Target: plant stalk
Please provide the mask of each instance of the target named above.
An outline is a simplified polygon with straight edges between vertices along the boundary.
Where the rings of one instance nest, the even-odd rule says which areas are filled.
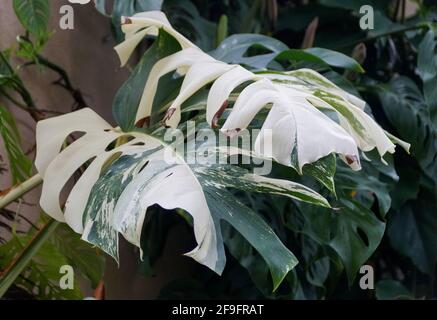
[[[27,266],[33,257],[38,251],[45,242],[53,233],[56,229],[60,222],[50,219],[42,229],[35,234],[35,235],[20,254],[8,268],[1,274],[0,283],[0,298],[4,297],[3,296],[14,282]]]
[[[38,174],[37,174],[20,184],[14,187],[5,193],[4,195],[0,196],[0,209],[1,209],[5,207],[23,195],[36,187],[42,183],[42,177]]]

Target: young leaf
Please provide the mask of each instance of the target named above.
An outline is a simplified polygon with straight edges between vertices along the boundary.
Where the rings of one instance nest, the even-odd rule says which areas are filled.
[[[433,122],[437,122],[437,94],[435,89],[437,86],[437,58],[436,54],[437,42],[435,39],[436,35],[434,30],[430,29],[426,34],[419,46],[418,52],[418,56],[417,67],[419,75],[423,82],[423,90],[426,103],[427,103],[431,119]]]
[[[155,64],[161,59],[179,50],[180,46],[166,31],[161,30],[158,37],[151,47],[145,52],[142,58],[133,71],[129,78],[117,92],[113,102],[113,115],[119,126],[125,131],[130,131],[135,128],[136,118],[141,101],[149,101],[153,104],[153,95],[149,96],[148,94],[143,93],[143,91],[150,73]],[[167,91],[169,95],[174,88],[173,81],[167,86],[162,89]],[[120,45],[116,49],[120,55]],[[130,54],[126,54],[126,62]],[[149,108],[152,109],[152,104]]]
[[[49,4],[48,0],[13,0],[13,7],[16,14],[21,23],[27,31],[39,38],[43,38],[47,30],[49,19]]]

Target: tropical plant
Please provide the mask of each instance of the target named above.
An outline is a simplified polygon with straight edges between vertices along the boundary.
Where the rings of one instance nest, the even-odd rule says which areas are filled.
[[[118,260],[118,233],[140,248],[144,221],[148,208],[155,204],[167,209],[182,209],[191,216],[197,247],[186,254],[221,275],[225,264],[225,258],[220,221],[225,220],[262,256],[270,270],[273,281],[273,290],[277,288],[290,270],[297,264],[297,259],[283,244],[266,222],[230,192],[229,188],[251,193],[259,192],[286,196],[316,205],[331,207],[324,197],[301,184],[287,180],[263,177],[237,165],[227,164],[217,160],[231,155],[252,153],[257,157],[270,159],[293,168],[300,174],[305,170],[334,191],[330,175],[333,170],[322,171],[336,162],[330,155],[338,154],[354,171],[360,169],[360,158],[358,150],[369,151],[376,148],[382,159],[386,152],[393,153],[395,147],[391,140],[398,141],[408,149],[409,145],[385,133],[364,110],[365,102],[341,89],[317,72],[307,69],[291,71],[273,71],[252,72],[240,66],[218,61],[202,51],[172,27],[162,12],[151,11],[124,18],[121,28],[127,38],[115,48],[123,66],[141,40],[148,35],[157,37],[116,97],[114,103],[114,115],[120,127],[113,128],[90,109],[84,109],[62,116],[40,121],[37,126],[37,155],[35,164],[44,182],[40,203],[43,210],[57,220],[67,223],[87,241],[99,247]],[[257,119],[261,128],[252,150],[238,149],[227,150],[208,142],[199,145],[200,152],[209,154],[205,161],[191,163],[186,159],[193,154],[181,154],[179,145],[170,146],[165,141],[159,119],[163,118],[166,125],[176,129],[181,124],[182,114],[193,110],[190,98],[210,83],[214,83],[203,98],[197,101],[196,108],[201,110],[194,118],[216,127],[227,106],[229,110],[221,131],[231,137],[247,127],[266,104],[268,112]],[[59,202],[59,194],[71,176],[85,164],[86,168],[70,192],[63,211]],[[85,134],[59,152],[67,137],[75,132]],[[181,143],[200,142],[196,136],[188,136]],[[247,84],[230,100],[228,96],[243,84]],[[340,210],[340,214],[348,211],[346,202]],[[174,98],[169,101],[159,101],[161,96]],[[325,114],[331,112],[338,123]],[[163,90],[160,81],[167,82]]]
[[[129,64],[133,52],[147,48],[126,82],[117,93],[112,106],[116,127],[111,126],[83,103],[78,103],[78,111],[37,122],[37,165],[38,174],[0,197],[0,209],[44,180],[40,207],[55,219],[66,223],[85,240],[99,247],[118,261],[118,233],[140,248],[143,269],[146,275],[152,274],[153,263],[161,253],[166,232],[176,222],[194,229],[193,250],[186,254],[201,263],[193,276],[172,282],[161,291],[160,298],[280,298],[292,299],[357,298],[396,299],[434,296],[436,255],[435,248],[436,159],[435,98],[434,89],[436,76],[435,8],[430,1],[417,2],[417,13],[407,16],[407,0],[371,2],[375,12],[375,29],[368,32],[358,29],[359,8],[368,1],[345,2],[332,0],[307,1],[208,1],[207,5],[196,1],[115,1],[111,11],[103,1],[96,1],[97,10],[110,17],[119,45],[115,48],[123,66]],[[364,263],[375,267],[376,292],[357,290],[356,274]],[[38,64],[42,61],[38,47],[25,37],[21,41],[24,54]],[[17,145],[18,137],[10,120],[1,134]],[[8,273],[9,286],[31,258],[25,253],[14,273]],[[59,194],[68,185],[72,185],[65,207],[59,201]],[[263,161],[273,167],[269,175],[262,175],[256,170]],[[236,144],[216,145],[219,138],[236,140]],[[30,107],[28,96],[18,81],[19,93]],[[28,172],[25,160],[14,172]],[[14,74],[13,69],[0,65],[3,74]],[[137,12],[162,9],[176,28],[159,11]],[[247,132],[253,144],[243,144]]]

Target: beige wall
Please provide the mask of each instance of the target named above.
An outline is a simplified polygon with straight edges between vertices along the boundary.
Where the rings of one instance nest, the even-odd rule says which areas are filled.
[[[114,43],[110,31],[108,19],[99,14],[91,4],[85,5],[74,5],[75,19],[75,30],[62,30],[58,28],[59,18],[59,7],[69,2],[66,0],[51,0],[51,17],[50,28],[55,32],[45,49],[43,54],[51,60],[64,68],[70,76],[72,83],[82,91],[89,105],[108,121],[112,122],[111,108],[112,100],[116,91],[128,75],[127,71],[119,68],[119,62],[113,49]],[[180,256],[186,243],[187,235],[180,230],[175,230],[170,237],[163,258],[158,262],[156,278],[146,279],[137,273],[138,254],[131,246],[122,241],[121,250],[121,265],[120,269],[108,258],[108,266],[106,276],[106,289],[108,298],[134,298],[138,299],[155,297],[163,283],[187,273],[191,269],[192,263],[189,258]],[[40,108],[68,112],[71,108],[73,101],[70,95],[61,88],[49,84],[58,78],[56,74],[48,70],[40,71],[34,66],[24,70],[21,75],[37,104]],[[12,0],[0,0],[0,51],[16,45],[15,36],[24,33],[12,10]],[[15,115],[19,122],[19,128],[23,137],[23,147],[25,151],[31,149],[35,141],[35,122],[25,113],[13,107],[9,108]],[[39,209],[34,206],[21,205],[20,211],[36,220]],[[26,202],[37,204],[40,190],[36,190],[30,195],[25,197]],[[9,187],[11,182],[6,175],[0,175],[0,190]],[[0,140],[0,153],[5,160],[3,145]],[[7,105],[4,100],[0,102]]]

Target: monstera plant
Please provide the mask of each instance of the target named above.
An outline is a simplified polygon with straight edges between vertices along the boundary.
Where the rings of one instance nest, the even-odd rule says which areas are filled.
[[[123,18],[121,27],[126,39],[115,48],[124,67],[141,41],[152,43],[114,99],[113,111],[117,126],[113,127],[89,108],[41,121],[37,125],[37,155],[35,164],[43,183],[40,203],[43,210],[56,220],[66,223],[86,241],[99,247],[118,261],[119,234],[141,249],[143,227],[148,209],[155,204],[165,209],[176,209],[193,226],[197,247],[185,254],[221,275],[226,262],[221,221],[227,222],[260,254],[269,267],[275,289],[299,261],[288,248],[284,245],[268,223],[235,195],[235,189],[250,193],[267,193],[284,196],[316,206],[331,207],[325,197],[300,183],[259,174],[252,163],[248,165],[228,161],[230,157],[246,156],[280,164],[300,174],[310,175],[335,194],[333,175],[336,154],[353,170],[360,170],[363,153],[376,149],[383,163],[385,154],[395,152],[395,142],[407,150],[409,145],[383,130],[365,110],[366,103],[358,97],[346,92],[317,72],[310,69],[284,70],[271,54],[264,66],[232,64],[221,61],[206,53],[172,27],[162,12],[150,11]],[[209,129],[219,136],[236,137],[249,130],[254,142],[250,148],[240,146],[229,148],[198,138],[204,130]],[[186,127],[195,120],[196,129],[174,142],[169,142],[166,136]],[[76,172],[81,174],[70,190],[64,207],[60,201],[60,195]],[[194,151],[186,147],[191,143],[196,146]]]

